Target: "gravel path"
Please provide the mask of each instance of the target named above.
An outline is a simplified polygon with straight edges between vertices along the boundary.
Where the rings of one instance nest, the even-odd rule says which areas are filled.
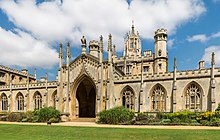
[[[113,125],[101,124],[97,124],[93,122],[62,122],[60,123],[53,123],[52,126],[74,126],[91,127],[98,127],[115,128],[140,128],[157,129],[205,129],[216,130],[220,130],[220,127],[216,127],[202,126],[166,126],[150,125]],[[0,121],[0,124],[11,124],[28,125],[48,125],[45,123],[32,123],[16,122],[8,122]]]

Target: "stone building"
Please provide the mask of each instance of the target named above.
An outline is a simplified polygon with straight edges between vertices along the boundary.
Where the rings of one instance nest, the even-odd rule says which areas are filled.
[[[107,46],[108,57],[105,61],[103,58],[103,38],[101,35],[99,41],[91,40],[88,45],[89,53],[86,52],[87,44],[85,37],[81,38],[82,46],[82,53],[70,63],[70,44],[67,42],[66,51],[66,63],[64,63],[63,47],[60,43],[59,60],[60,60],[57,81],[48,81],[47,78],[36,81],[36,76],[29,75],[26,70],[20,72],[1,66],[0,69],[0,111],[20,112],[37,109],[46,106],[54,106],[71,120],[80,117],[96,117],[98,112],[118,106],[124,106],[137,112],[174,112],[187,109],[191,111],[213,111],[217,106],[220,100],[220,68],[215,68],[214,53],[212,55],[211,68],[204,68],[204,61],[200,61],[198,69],[183,71],[177,71],[176,58],[174,58],[173,71],[169,72],[168,67],[167,38],[167,29],[159,29],[155,31],[154,40],[154,53],[150,50],[142,50],[141,40],[138,32],[135,31],[133,25],[131,31],[128,33],[124,43],[124,53],[119,59],[116,54],[116,48],[114,44],[113,46],[111,33],[108,38],[108,48]]]

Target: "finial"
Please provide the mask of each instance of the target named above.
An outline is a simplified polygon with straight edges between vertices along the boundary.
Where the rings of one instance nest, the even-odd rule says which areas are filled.
[[[176,57],[174,57],[174,67],[176,68],[177,67],[176,62]]]
[[[36,72],[36,68],[34,68],[34,75],[35,79],[37,76]]]
[[[215,65],[215,57],[213,56],[215,56],[214,52],[212,52],[212,56],[211,63],[212,66]]]
[[[66,49],[67,57],[70,57],[70,42],[67,43],[67,49],[66,47],[67,51]]]
[[[46,80],[48,80],[48,73],[46,71]]]
[[[116,45],[113,45],[113,55],[116,56]]]
[[[59,46],[60,46],[59,58],[63,58],[62,43],[60,42]]]
[[[112,36],[113,35],[109,34],[108,46],[108,50],[112,51]]]
[[[134,20],[132,20],[132,33],[134,33]]]
[[[101,34],[100,39],[100,51],[103,52],[103,36]]]

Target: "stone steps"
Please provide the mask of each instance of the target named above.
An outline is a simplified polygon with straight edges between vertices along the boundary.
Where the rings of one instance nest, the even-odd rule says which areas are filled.
[[[96,118],[74,118],[76,119],[71,119],[72,122],[96,122]]]

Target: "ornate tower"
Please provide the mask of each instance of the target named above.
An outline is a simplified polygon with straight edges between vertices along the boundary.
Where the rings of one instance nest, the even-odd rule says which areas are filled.
[[[135,32],[134,25],[133,23],[132,26],[131,32],[128,33],[126,38],[125,41],[124,52],[123,56],[131,57],[132,56],[136,57],[136,56],[140,57],[141,55],[141,42],[140,37],[138,32]]]
[[[154,65],[154,73],[163,73],[168,71],[167,64],[167,58],[168,60],[166,47],[167,41],[167,30],[162,28],[163,29],[159,29],[156,31],[155,32],[154,41],[155,39],[155,48]]]

